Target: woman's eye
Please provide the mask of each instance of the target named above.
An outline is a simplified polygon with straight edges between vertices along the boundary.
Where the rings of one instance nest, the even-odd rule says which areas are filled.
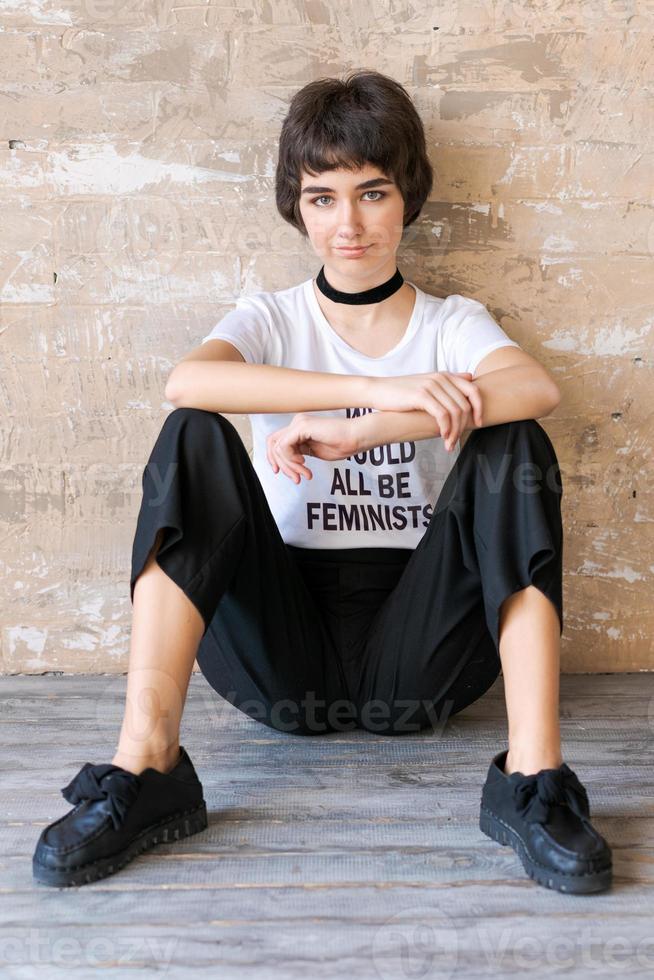
[[[320,195],[322,196],[312,199],[311,203],[320,207],[323,205],[318,205],[318,202],[322,200],[331,200],[332,198],[328,195]],[[372,190],[365,192],[364,197],[368,194],[376,194],[379,196],[374,200],[379,200],[386,196],[385,192],[375,190]]]

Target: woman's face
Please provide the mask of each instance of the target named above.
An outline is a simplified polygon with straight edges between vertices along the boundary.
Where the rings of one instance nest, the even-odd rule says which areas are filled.
[[[402,237],[403,229],[404,201],[399,186],[375,166],[368,164],[362,170],[353,171],[342,169],[326,171],[316,176],[303,172],[301,185],[300,210],[313,249],[323,261],[326,269],[332,268],[340,275],[367,278],[387,266],[394,270],[396,252]],[[360,255],[338,250],[342,247],[366,246],[366,250]]]

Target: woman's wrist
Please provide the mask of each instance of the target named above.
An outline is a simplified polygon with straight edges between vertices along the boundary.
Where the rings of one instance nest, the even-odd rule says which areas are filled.
[[[368,412],[368,413],[349,419],[354,431],[355,453],[362,453],[378,445],[375,441],[377,434],[376,424],[380,413],[376,412]]]
[[[374,399],[374,393],[380,379],[374,376],[366,376],[361,378],[362,385],[361,394],[362,403],[361,407],[370,408],[375,408]]]
[[[349,420],[354,424],[355,440],[358,452],[364,452],[382,445],[440,437],[440,428],[436,419],[425,411],[412,410],[403,412],[391,411],[374,411]]]

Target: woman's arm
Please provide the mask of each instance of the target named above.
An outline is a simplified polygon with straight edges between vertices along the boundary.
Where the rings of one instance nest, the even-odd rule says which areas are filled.
[[[557,388],[542,369],[528,365],[516,365],[486,373],[474,378],[474,383],[481,393],[483,417],[482,428],[510,421],[533,418],[538,419],[551,413],[560,402],[561,398]],[[369,413],[350,420],[356,431],[356,443],[360,452],[382,445],[405,441],[414,441],[440,436],[439,422],[430,413],[421,410],[397,412],[387,411]],[[375,378],[368,380],[375,384]],[[478,427],[473,424],[469,429]]]
[[[175,368],[166,385],[165,396],[175,407],[191,407],[229,414],[290,413],[331,410],[345,408],[368,407],[368,394],[371,378],[301,370],[267,365],[240,363],[234,361],[190,360],[180,362]]]

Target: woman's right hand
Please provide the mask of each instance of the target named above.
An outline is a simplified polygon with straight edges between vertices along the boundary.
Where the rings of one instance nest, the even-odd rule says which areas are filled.
[[[388,377],[369,377],[370,385],[367,402],[369,407],[382,411],[402,411],[421,410],[426,411],[436,419],[447,450],[453,449],[462,432],[471,426],[473,418],[475,427],[482,427],[482,398],[470,372],[432,372],[424,374]]]

